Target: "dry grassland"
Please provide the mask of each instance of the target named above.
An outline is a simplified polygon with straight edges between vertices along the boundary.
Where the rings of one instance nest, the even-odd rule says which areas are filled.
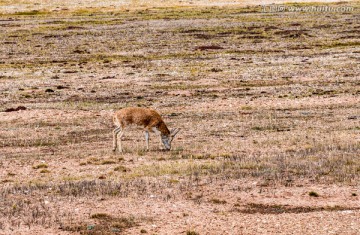
[[[26,8],[19,0],[18,10],[3,11],[0,18],[0,234],[303,234],[357,234],[360,230],[359,193],[360,157],[360,21],[359,2],[332,3],[328,6],[354,6],[354,12],[296,13],[261,13],[261,6],[140,7],[142,8],[113,7],[40,9]],[[125,154],[112,154],[112,111],[127,106],[151,107],[159,111],[170,128],[182,128],[170,152],[158,151],[158,137],[150,136],[151,151],[146,152],[143,132],[135,129],[126,132],[123,143]],[[303,3],[296,6],[324,5],[324,3]],[[10,1],[0,1],[1,7]]]

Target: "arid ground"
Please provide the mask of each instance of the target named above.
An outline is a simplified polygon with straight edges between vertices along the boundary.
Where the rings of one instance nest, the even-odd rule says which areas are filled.
[[[0,208],[0,234],[302,234],[360,234],[360,2],[320,3],[288,3],[283,6],[351,6],[354,10],[346,12],[262,12],[262,1],[253,6],[235,1],[180,1],[173,6],[166,1],[152,6],[141,1],[129,1],[119,5],[110,1],[68,1],[50,2],[0,0]],[[145,151],[144,133],[138,128],[129,129],[123,138],[124,154],[112,152],[112,115],[114,111],[129,106],[151,107],[159,111],[169,128],[182,128],[169,152],[159,150],[158,138],[152,133],[150,151]]]

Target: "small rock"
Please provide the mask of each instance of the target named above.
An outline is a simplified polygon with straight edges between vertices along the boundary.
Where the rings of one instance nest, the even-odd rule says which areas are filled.
[[[102,77],[101,79],[115,79],[115,76],[104,76],[106,77]]]
[[[55,88],[60,89],[68,89],[68,87],[60,85],[59,85]]]

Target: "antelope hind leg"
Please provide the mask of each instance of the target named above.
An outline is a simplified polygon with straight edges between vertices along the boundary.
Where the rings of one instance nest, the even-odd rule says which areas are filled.
[[[115,152],[117,147],[117,135],[120,131],[121,129],[122,128],[118,127],[114,129],[113,132],[113,147],[112,151]]]

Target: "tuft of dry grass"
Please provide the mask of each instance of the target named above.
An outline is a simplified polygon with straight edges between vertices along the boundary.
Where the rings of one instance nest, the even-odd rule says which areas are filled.
[[[73,232],[77,232],[89,234],[114,234],[123,233],[127,229],[133,227],[137,225],[135,221],[134,217],[130,216],[126,217],[114,217],[105,213],[98,213],[90,215],[90,218],[96,220],[96,223],[87,225],[81,221],[79,224],[71,223],[63,226],[61,230]]]
[[[320,211],[342,211],[359,210],[360,208],[356,208],[339,206],[316,207],[296,207],[284,205],[270,205],[262,204],[250,203],[245,206],[245,208],[241,209],[234,209],[237,211],[242,213],[251,214],[259,213],[262,214],[274,214],[293,213],[297,214],[304,213],[310,213]]]
[[[226,200],[222,200],[217,198],[213,198],[209,201],[212,203],[217,204],[226,204],[227,203]]]
[[[48,168],[48,165],[44,163],[43,163],[33,166],[33,169],[37,169]]]

